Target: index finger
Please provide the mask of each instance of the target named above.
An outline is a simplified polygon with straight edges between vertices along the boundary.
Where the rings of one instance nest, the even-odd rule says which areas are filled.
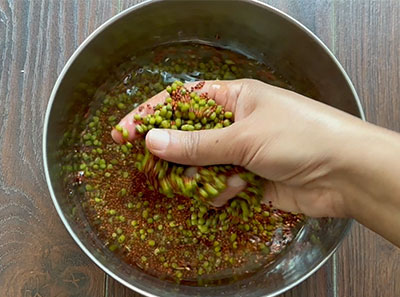
[[[217,104],[224,106],[228,111],[234,111],[236,107],[236,102],[241,90],[243,82],[240,80],[236,80],[232,81],[205,81],[202,87],[198,89],[194,89],[195,86],[203,82],[191,82],[184,85],[188,90],[196,92],[200,94],[205,93],[211,98],[215,100]],[[154,107],[160,103],[164,103],[165,99],[169,97],[169,93],[165,90],[164,90],[140,105],[125,116],[118,124],[120,126],[128,132],[128,136],[125,140],[121,133],[114,128],[111,133],[113,140],[118,143],[123,143],[124,140],[131,141],[139,137],[140,135],[136,130],[136,125],[133,117],[138,114],[142,117],[154,113]]]

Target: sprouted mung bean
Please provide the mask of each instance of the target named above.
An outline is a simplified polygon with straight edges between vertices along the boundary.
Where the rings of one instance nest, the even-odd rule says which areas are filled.
[[[61,141],[60,152],[66,188],[72,197],[80,196],[82,205],[93,229],[105,245],[128,263],[158,277],[178,281],[205,284],[209,281],[237,278],[254,272],[271,262],[293,238],[304,220],[304,216],[276,210],[270,205],[260,204],[262,190],[260,178],[242,168],[228,165],[197,168],[195,177],[185,176],[186,167],[166,162],[155,157],[145,149],[143,138],[120,145],[113,142],[110,133],[114,126],[127,140],[128,132],[117,124],[128,112],[165,88],[170,95],[165,103],[154,107],[154,113],[145,117],[135,116],[138,132],[144,135],[152,127],[178,129],[187,131],[227,127],[234,121],[234,114],[220,106],[212,99],[201,93],[201,84],[192,89],[184,88],[182,82],[200,81],[206,79],[219,79],[254,78],[276,85],[292,89],[290,85],[265,65],[232,51],[196,44],[163,45],[118,66],[113,76],[95,91],[90,92],[91,102],[87,110],[77,114]],[[233,174],[239,174],[248,184],[247,188],[221,208],[213,208],[207,203],[226,188],[226,179]]]

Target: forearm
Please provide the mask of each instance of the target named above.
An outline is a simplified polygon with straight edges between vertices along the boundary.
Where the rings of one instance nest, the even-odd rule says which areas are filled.
[[[350,216],[369,228],[378,233],[398,246],[400,246],[400,135],[391,131],[368,124],[364,123],[362,129],[358,129],[357,134],[350,142],[351,149],[350,158],[348,161],[347,172],[349,172],[348,179],[344,188],[344,200]]]

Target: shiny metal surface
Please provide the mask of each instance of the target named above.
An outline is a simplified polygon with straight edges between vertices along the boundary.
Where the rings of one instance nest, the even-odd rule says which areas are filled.
[[[88,103],[75,94],[80,83],[96,79],[100,81],[99,73],[107,73],[106,68],[138,50],[173,41],[198,40],[235,49],[266,62],[293,81],[309,80],[318,90],[321,101],[360,117],[364,117],[357,95],[348,77],[338,62],[324,44],[308,30],[292,18],[273,8],[255,1],[148,1],[135,6],[119,14],[107,22],[90,35],[69,60],[60,75],[53,89],[46,113],[43,140],[43,154],[46,178],[54,205],[64,224],[76,242],[89,257],[108,274],[128,287],[146,296],[277,296],[305,279],[318,269],[333,253],[349,229],[351,222],[347,220],[331,219],[313,219],[308,222],[284,254],[279,257],[276,262],[251,277],[231,284],[212,287],[192,287],[166,282],[143,273],[116,258],[96,239],[87,222],[79,205],[72,205],[63,189],[57,158],[57,146],[68,122],[74,115],[73,105]],[[76,206],[76,215],[80,220],[79,224],[71,218],[70,214],[72,206]],[[175,13],[182,10],[186,13]]]

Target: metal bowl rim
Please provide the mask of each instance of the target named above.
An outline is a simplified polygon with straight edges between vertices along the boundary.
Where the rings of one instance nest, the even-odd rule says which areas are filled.
[[[92,32],[79,46],[68,60],[61,72],[52,90],[48,103],[45,115],[43,130],[42,148],[43,154],[43,163],[47,185],[54,205],[59,216],[69,233],[77,244],[91,260],[107,274],[130,289],[148,297],[160,297],[136,287],[130,283],[122,279],[111,271],[96,258],[85,246],[73,230],[65,217],[56,197],[52,187],[47,161],[47,135],[50,113],[59,87],[71,65],[91,41],[106,28],[113,23],[133,11],[156,2],[160,2],[164,0],[146,0],[128,8],[112,17]],[[355,100],[360,114],[361,119],[365,121],[365,115],[359,98],[350,78],[349,77],[343,67],[327,46],[309,29],[304,25],[292,17],[278,9],[268,4],[255,0],[239,0],[248,3],[270,11],[296,26],[304,32],[320,46],[336,65],[344,77],[353,94]],[[292,283],[270,294],[262,297],[273,297],[283,293],[301,283],[323,266],[326,262],[336,251],[349,231],[353,220],[349,221],[337,244],[326,257],[308,272]]]

